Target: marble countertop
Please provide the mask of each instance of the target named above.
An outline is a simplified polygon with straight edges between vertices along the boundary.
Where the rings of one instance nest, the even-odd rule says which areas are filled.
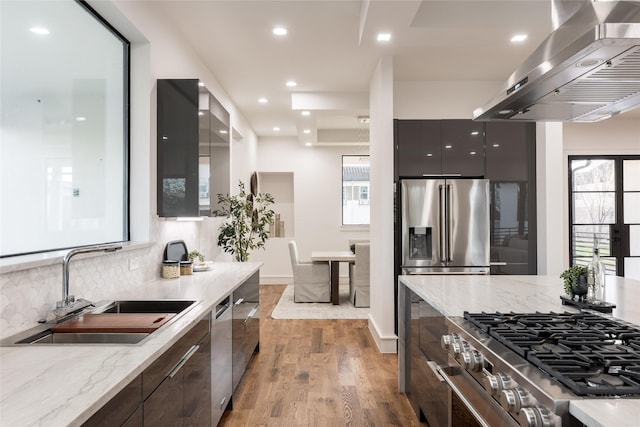
[[[193,299],[201,302],[176,320],[159,329],[138,345],[57,345],[0,347],[0,425],[25,426],[45,425],[50,426],[79,426],[99,409],[206,315],[227,295],[257,271],[262,264],[258,262],[245,263],[214,263],[211,270],[170,280],[162,279],[150,282],[132,292],[124,289],[113,295],[113,299]]]
[[[556,276],[515,276],[437,275],[400,276],[399,281],[414,291],[446,316],[462,316],[464,311],[477,312],[483,311],[492,312],[577,311],[571,306],[562,304],[560,297],[564,292],[562,279]],[[569,412],[588,427],[621,426],[636,426],[640,417],[640,399],[578,399],[570,402]],[[640,325],[640,281],[611,276],[606,276],[605,289],[605,300],[616,305],[611,316],[636,325]]]

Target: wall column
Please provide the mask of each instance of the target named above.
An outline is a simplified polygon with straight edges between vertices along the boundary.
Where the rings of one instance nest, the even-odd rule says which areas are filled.
[[[383,57],[379,62],[372,77],[370,85],[370,153],[371,175],[370,258],[370,285],[371,289],[369,323],[369,329],[380,351],[384,353],[397,353],[397,338],[394,325],[395,308],[394,303],[394,249],[393,208],[394,204],[393,173],[393,61],[392,57]]]

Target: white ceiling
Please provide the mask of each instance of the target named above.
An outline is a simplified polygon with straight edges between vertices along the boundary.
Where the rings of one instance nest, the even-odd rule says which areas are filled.
[[[202,1],[170,0],[149,2],[148,6],[160,9],[180,31],[216,77],[258,136],[299,136],[302,142],[307,138],[324,137],[343,143],[361,140],[364,130],[357,117],[368,114],[368,88],[374,68],[382,56],[393,55],[394,81],[451,80],[481,80],[504,81],[552,30],[550,0],[472,1],[356,0],[236,0],[232,1],[216,0]],[[509,42],[514,33],[527,33],[529,38],[517,46]],[[272,36],[271,29],[280,24],[290,31],[286,37]],[[392,33],[392,40],[385,44],[374,41],[379,31]],[[299,112],[305,107],[313,114],[303,123]],[[292,78],[298,85],[294,88],[287,88],[284,83]],[[268,97],[268,104],[257,103],[259,97]],[[301,134],[303,128],[313,129],[310,135]]]

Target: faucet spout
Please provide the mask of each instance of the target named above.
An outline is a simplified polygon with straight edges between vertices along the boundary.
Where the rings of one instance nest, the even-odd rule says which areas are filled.
[[[109,244],[105,245],[98,245],[76,248],[68,251],[63,260],[62,289],[62,300],[57,302],[56,307],[56,311],[66,313],[75,300],[74,297],[69,295],[69,265],[72,257],[78,254],[94,252],[113,252],[123,248],[122,244]]]

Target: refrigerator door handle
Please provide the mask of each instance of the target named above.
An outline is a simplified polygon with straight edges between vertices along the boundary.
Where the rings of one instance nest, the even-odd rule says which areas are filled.
[[[452,187],[449,183],[446,186],[446,201],[445,205],[446,213],[446,229],[447,233],[446,238],[446,258],[447,262],[453,262],[453,258],[451,256],[452,234],[451,233],[453,219],[452,216],[452,197],[451,195],[452,191]]]
[[[445,195],[443,189],[443,185],[439,185],[439,202],[438,206],[439,216],[439,258],[441,263],[446,263],[446,256],[445,231],[446,227],[445,220]]]

